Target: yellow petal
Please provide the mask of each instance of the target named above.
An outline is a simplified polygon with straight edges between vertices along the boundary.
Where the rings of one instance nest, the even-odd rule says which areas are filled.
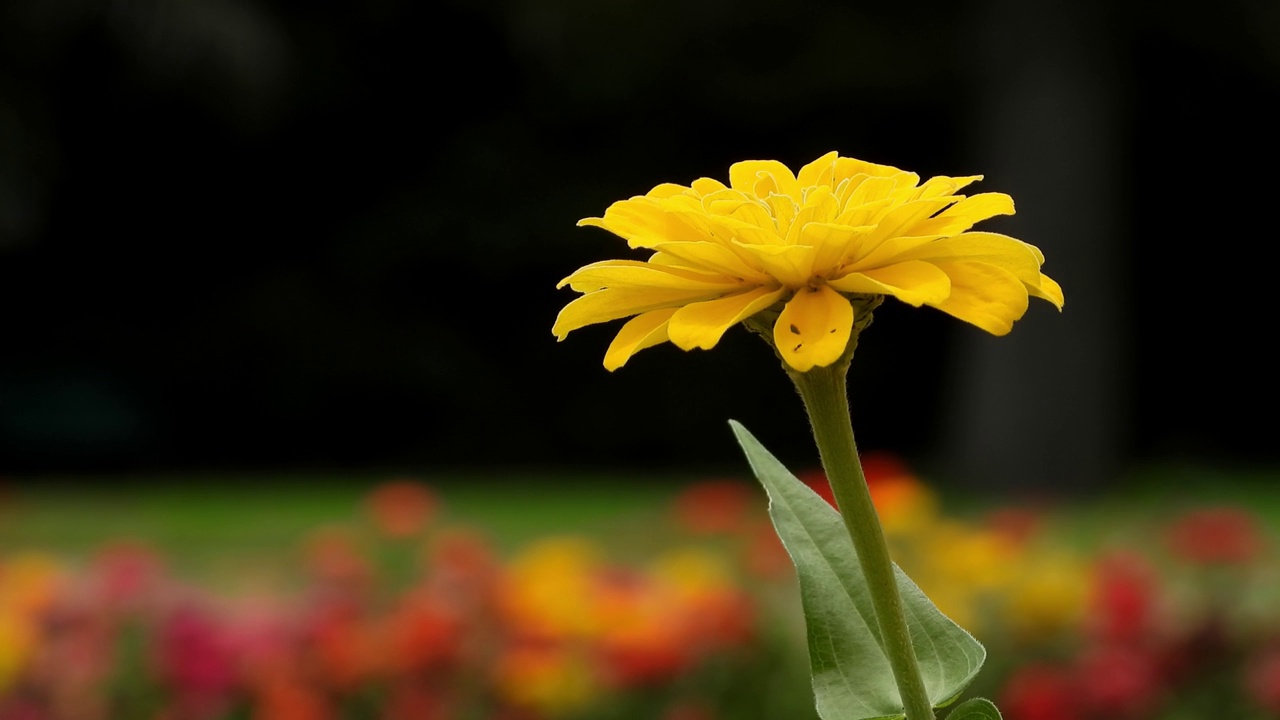
[[[937,215],[919,224],[914,235],[952,235],[966,231],[978,222],[1000,215],[1014,215],[1015,209],[1012,198],[1005,193],[983,193],[964,198]]]
[[[612,203],[602,218],[584,218],[578,222],[578,226],[598,226],[627,240],[630,247],[648,247],[657,242],[678,241],[692,241],[705,239],[705,235],[678,216],[665,210],[660,201],[651,198],[639,197]]]
[[[1038,285],[1028,285],[1028,290],[1030,294],[1048,301],[1055,305],[1058,310],[1062,310],[1064,303],[1063,291],[1058,283],[1047,276],[1042,274]]]
[[[667,327],[669,318],[676,312],[676,308],[668,308],[640,314],[624,324],[608,348],[604,358],[604,367],[611,372],[621,367],[638,351],[668,340]]]
[[[831,223],[812,222],[807,224],[801,229],[797,244],[813,247],[812,264],[809,271],[811,275],[827,277],[834,273],[842,258],[856,251],[858,243],[866,236],[875,229],[875,226],[850,226]]]
[[[831,186],[838,156],[837,152],[833,151],[825,154],[802,167],[797,175],[798,184],[803,188],[818,186]]]
[[[727,188],[721,181],[710,178],[700,178],[691,184],[691,188],[697,196],[704,196]]]
[[[714,290],[660,289],[637,287],[607,288],[586,294],[577,298],[561,309],[552,330],[558,340],[563,340],[569,332],[588,325],[604,322],[660,309],[677,307],[693,302],[713,299],[726,293],[723,288]]]
[[[1012,273],[1025,283],[1038,285],[1040,280],[1040,263],[1035,249],[1018,239],[996,233],[972,232],[950,237],[940,238],[899,253],[890,258],[882,258],[886,262],[895,262],[905,260],[922,260],[930,262],[963,260],[981,262],[996,266]]]
[[[787,290],[783,288],[760,287],[743,293],[723,297],[713,300],[686,305],[678,309],[671,318],[667,331],[672,343],[684,350],[697,348],[708,349],[715,346],[725,331],[734,325],[777,302]]]
[[[797,244],[802,230],[806,225],[812,222],[828,223],[834,219],[839,210],[839,202],[829,188],[823,187],[818,187],[809,192],[805,200],[804,206],[799,210],[791,224],[785,238],[785,244]]]
[[[782,284],[795,289],[808,285],[813,276],[812,270],[815,253],[813,248],[801,245],[768,245],[736,243],[736,247],[751,254],[753,260],[759,264],[767,274]]]
[[[918,187],[915,195],[916,199],[926,199],[945,196],[950,196],[972,183],[983,179],[982,175],[961,177],[934,176]]]
[[[706,242],[693,242],[691,243],[663,243],[654,246],[655,255],[649,262],[657,262],[658,255],[666,255],[677,258],[684,264],[703,271],[741,279],[758,284],[766,284],[770,278],[758,265],[749,261],[750,254],[732,245],[727,246]]]
[[[881,176],[888,177],[903,172],[896,167],[872,163],[852,158],[841,157],[837,159],[833,181],[837,183],[841,180],[852,177],[858,174],[864,174],[874,177]]]
[[[857,253],[846,259],[853,263],[866,265],[863,261],[875,254],[875,250],[883,243],[897,237],[923,235],[914,228],[952,201],[948,199],[932,199],[908,202],[893,208],[875,223],[877,229],[862,240],[857,249]],[[886,262],[869,262],[874,265],[882,265]]]
[[[787,303],[774,326],[774,338],[777,349],[787,363],[797,371],[805,372],[816,366],[820,367],[829,365],[836,361],[847,347],[854,319],[854,311],[848,300],[825,284],[816,289],[806,288],[799,290]]]
[[[914,306],[939,303],[945,300],[951,292],[951,281],[946,273],[933,264],[921,261],[909,261],[852,274],[828,281],[829,285],[842,292],[891,295]]]
[[[632,287],[659,289],[681,289],[703,291],[709,289],[720,292],[728,292],[741,282],[735,278],[688,269],[630,260],[607,260],[590,264],[579,269],[558,284],[557,289],[568,285],[577,292],[593,292],[603,288]]]
[[[730,167],[730,185],[733,189],[762,198],[773,192],[788,195],[799,200],[800,194],[800,186],[791,170],[779,161],[769,160],[754,160],[735,163]]]
[[[950,277],[952,285],[951,293],[946,300],[930,305],[995,335],[1003,335],[1010,332],[1013,322],[1025,315],[1028,305],[1028,292],[1025,284],[1011,273],[1001,268],[981,262],[959,261],[937,264]]]
[[[663,183],[655,187],[646,194],[646,197],[661,199],[682,194],[688,191],[691,188],[672,183]]]

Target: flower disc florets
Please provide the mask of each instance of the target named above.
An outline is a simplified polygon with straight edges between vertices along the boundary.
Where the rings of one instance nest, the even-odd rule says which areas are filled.
[[[729,185],[706,177],[687,186],[663,183],[644,195],[613,203],[601,218],[586,218],[578,224],[599,226],[652,253],[647,261],[609,260],[586,265],[559,283],[584,294],[562,309],[552,330],[558,339],[583,326],[630,316],[607,351],[604,364],[610,371],[622,366],[637,351],[668,340],[684,350],[713,347],[728,328],[776,304],[784,303],[773,328],[774,344],[788,365],[801,372],[835,363],[847,346],[855,322],[851,294],[891,295],[914,306],[929,305],[999,336],[1007,333],[1027,309],[1029,296],[1041,297],[1061,309],[1064,297],[1058,284],[1040,272],[1044,257],[1036,247],[1006,235],[968,231],[978,221],[1015,212],[1011,197],[1000,192],[958,196],[957,192],[982,176],[932,178],[920,184],[919,175],[830,153],[802,167],[797,175],[778,161],[743,161],[730,167]]]

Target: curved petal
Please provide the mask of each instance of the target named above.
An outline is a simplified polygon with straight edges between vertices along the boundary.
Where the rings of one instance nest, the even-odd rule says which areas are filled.
[[[706,235],[695,226],[688,223],[680,215],[668,212],[658,200],[646,197],[638,197],[612,203],[602,217],[585,218],[577,222],[578,226],[593,226],[600,227],[625,239],[631,248],[648,247],[658,242],[706,240]]]
[[[801,373],[813,368],[830,365],[838,359],[847,347],[853,326],[854,310],[849,301],[829,286],[823,285],[815,289],[807,288],[799,290],[787,303],[774,326],[774,341],[778,351],[788,365]]]
[[[773,278],[784,285],[795,289],[807,285],[812,278],[813,260],[815,256],[814,248],[802,245],[768,245],[735,243],[736,247],[751,254],[752,258]]]
[[[726,293],[724,289],[704,290],[634,287],[620,288],[607,288],[588,293],[574,300],[560,310],[552,330],[558,340],[563,340],[569,332],[588,325],[604,322],[660,309],[677,307],[690,303],[713,299]]]
[[[577,292],[592,292],[606,288],[629,287],[663,289],[705,290],[709,288],[721,293],[730,291],[742,282],[734,277],[666,265],[630,260],[607,260],[590,264],[579,269],[558,283],[557,290],[567,285]]]
[[[676,310],[670,321],[667,331],[671,342],[682,349],[689,350],[696,348],[707,349],[714,347],[725,332],[734,325],[777,302],[786,292],[785,288],[760,287],[743,293],[723,297],[713,300],[689,304]]]
[[[960,260],[982,262],[999,267],[1012,273],[1025,283],[1038,285],[1040,277],[1040,262],[1034,249],[1020,240],[1000,234],[983,232],[974,232],[948,237],[940,238],[899,253],[890,260],[923,260],[928,262],[955,261]]]
[[[606,351],[603,364],[605,368],[611,372],[621,367],[638,351],[668,340],[667,329],[668,320],[676,312],[677,308],[668,308],[644,313],[636,316],[623,325]]]
[[[648,261],[652,263],[660,262],[659,258],[664,255],[674,258],[685,265],[703,271],[741,279],[759,284],[765,284],[770,280],[770,276],[759,268],[751,254],[732,245],[726,246],[713,243],[663,243],[654,246],[655,255]]]
[[[1028,290],[1031,295],[1050,301],[1060,312],[1064,305],[1064,296],[1061,287],[1058,283],[1047,276],[1042,274],[1038,285],[1028,285]]]
[[[944,301],[951,292],[951,281],[946,273],[933,264],[921,261],[909,261],[849,275],[828,281],[829,285],[842,292],[891,295],[918,308],[921,304],[935,304]]]
[[[802,167],[797,174],[797,180],[802,188],[817,186],[831,187],[838,155],[837,151],[830,151]]]
[[[1010,332],[1013,322],[1025,315],[1028,305],[1028,291],[1023,282],[1007,270],[983,262],[959,261],[937,264],[950,277],[952,285],[951,293],[946,300],[930,305],[995,335],[1003,335]]]
[[[772,192],[787,195],[800,200],[800,188],[795,176],[785,164],[774,160],[752,160],[735,163],[730,167],[730,185],[733,189],[762,198]]]
[[[1011,197],[1003,193],[983,193],[964,198],[950,207],[942,211],[938,215],[918,224],[913,233],[917,235],[953,235],[968,230],[976,223],[1000,215],[1015,215],[1015,207]]]

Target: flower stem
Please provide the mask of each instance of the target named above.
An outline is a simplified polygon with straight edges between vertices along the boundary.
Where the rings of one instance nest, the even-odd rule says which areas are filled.
[[[934,720],[935,716],[922,679],[883,531],[861,467],[853,432],[847,396],[846,375],[849,364],[845,361],[803,372],[788,371],[806,407],[823,465],[845,525],[853,542],[868,587],[879,626],[883,649],[887,656],[904,706],[907,720]]]

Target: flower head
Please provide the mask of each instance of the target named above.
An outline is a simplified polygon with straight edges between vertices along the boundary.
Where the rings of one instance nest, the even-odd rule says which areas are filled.
[[[1029,296],[1042,297],[1061,309],[1063,296],[1059,285],[1039,272],[1044,258],[1036,247],[1004,235],[969,230],[978,221],[1015,212],[1011,198],[1003,193],[956,194],[981,176],[932,178],[922,183],[917,174],[828,153],[794,172],[778,161],[743,161],[730,167],[729,184],[705,177],[688,185],[660,184],[648,193],[612,204],[602,217],[581,220],[578,224],[599,226],[627,240],[629,246],[653,251],[647,260],[607,260],[582,267],[559,283],[584,294],[562,309],[552,331],[559,339],[586,325],[630,317],[606,352],[605,368],[619,368],[637,351],[667,341],[685,350],[712,348],[729,327],[773,308],[778,311],[772,330],[774,346],[789,366],[800,372],[833,364],[848,347],[857,312],[850,298],[893,296],[914,306],[929,305],[997,335],[1006,334],[1027,309]]]

